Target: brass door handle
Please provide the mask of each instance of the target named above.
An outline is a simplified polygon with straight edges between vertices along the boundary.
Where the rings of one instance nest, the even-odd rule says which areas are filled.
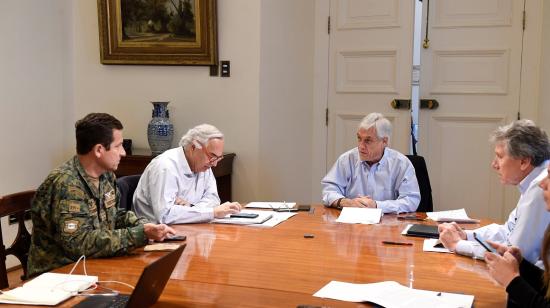
[[[411,104],[411,100],[407,99],[393,99],[390,104],[392,108],[397,109],[410,109]]]
[[[411,108],[411,100],[407,99],[393,99],[390,104],[392,108],[397,109],[405,109],[407,110]],[[421,99],[420,102],[420,108],[423,109],[437,109],[439,105],[438,101],[434,99]]]
[[[439,105],[438,101],[434,99],[421,99],[420,102],[420,108],[423,109],[437,109]]]

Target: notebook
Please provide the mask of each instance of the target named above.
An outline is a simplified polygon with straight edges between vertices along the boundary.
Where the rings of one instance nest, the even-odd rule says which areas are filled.
[[[45,273],[26,283],[22,286],[8,291],[0,292],[0,303],[32,305],[56,305],[76,294],[78,292],[86,289],[98,281],[98,276],[76,275],[53,273]]]
[[[428,238],[439,238],[438,226],[436,225],[413,224],[412,224],[412,226],[406,231],[406,235],[413,236]]]
[[[130,296],[121,294],[114,296],[90,296],[75,306],[79,308],[124,307],[132,308],[133,307],[148,307],[153,305],[157,301],[170,277],[172,272],[176,265],[186,245],[185,243],[177,249],[167,254],[145,267],[133,291]]]

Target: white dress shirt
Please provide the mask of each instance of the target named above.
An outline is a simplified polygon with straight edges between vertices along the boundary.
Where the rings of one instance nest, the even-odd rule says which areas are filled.
[[[166,151],[152,160],[146,168],[139,181],[133,197],[133,210],[139,216],[143,216],[153,222],[168,224],[175,224],[204,222],[213,219],[213,208],[220,204],[215,178],[211,168],[204,172],[192,173],[182,147],[178,147]],[[179,205],[175,203],[177,197],[187,201],[189,205]]]
[[[540,251],[545,231],[550,222],[550,212],[547,211],[542,189],[538,186],[541,180],[547,176],[547,172],[548,160],[542,164],[531,171],[518,185],[519,190],[521,194],[516,207],[510,214],[508,220],[503,225],[493,224],[479,228],[475,230],[466,230],[467,240],[462,240],[458,242],[455,250],[456,253],[482,259],[484,255],[485,249],[474,240],[473,235],[474,232],[483,239],[519,247],[524,258],[535,265],[540,258]]]
[[[414,167],[407,157],[397,151],[386,147],[383,156],[379,162],[369,166],[366,161],[361,161],[359,155],[358,148],[354,148],[341,155],[321,182],[323,189],[322,193],[323,203],[328,207],[336,200],[344,197],[352,199],[358,197],[369,196],[376,201],[378,208],[382,209],[382,213],[403,212],[415,212],[420,202],[420,193]]]

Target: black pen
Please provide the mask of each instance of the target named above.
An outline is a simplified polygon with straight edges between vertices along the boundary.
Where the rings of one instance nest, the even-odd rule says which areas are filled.
[[[397,219],[400,220],[409,220],[422,221],[426,220],[425,218],[421,218],[416,216],[398,216]]]
[[[384,244],[394,245],[398,245],[411,246],[414,244],[410,242],[403,242],[387,241],[385,240],[381,242]]]

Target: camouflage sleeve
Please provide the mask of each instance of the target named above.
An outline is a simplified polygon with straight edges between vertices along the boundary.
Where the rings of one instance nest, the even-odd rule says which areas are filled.
[[[141,224],[142,225],[149,222],[146,218],[142,217],[138,218],[134,212],[120,209],[117,213],[116,226],[117,230],[119,228],[123,228],[129,226],[133,227]]]
[[[143,224],[137,224],[133,226],[111,230],[107,228],[101,228],[97,213],[98,209],[93,199],[86,199],[86,194],[77,186],[71,186],[62,189],[57,195],[59,199],[54,201],[56,205],[52,219],[54,224],[56,224],[57,234],[64,249],[64,254],[74,260],[78,258],[83,254],[90,257],[104,257],[121,255],[125,254],[133,248],[145,245],[147,241],[144,233]]]

